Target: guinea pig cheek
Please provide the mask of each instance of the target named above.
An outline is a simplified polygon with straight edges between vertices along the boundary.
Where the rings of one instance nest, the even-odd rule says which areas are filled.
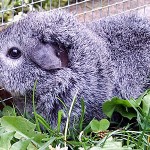
[[[22,64],[23,58],[21,57],[17,59],[12,59],[8,57],[5,55],[0,54],[0,59],[2,63],[3,64],[9,68],[16,68]]]

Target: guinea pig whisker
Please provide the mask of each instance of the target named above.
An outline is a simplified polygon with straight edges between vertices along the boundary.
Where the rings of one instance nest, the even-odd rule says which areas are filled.
[[[5,90],[4,88],[0,88],[0,91]]]
[[[7,101],[13,98],[14,97],[10,97],[2,100],[0,100],[0,103],[3,102]]]

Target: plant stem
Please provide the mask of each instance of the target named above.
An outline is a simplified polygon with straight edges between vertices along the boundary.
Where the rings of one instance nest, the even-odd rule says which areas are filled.
[[[67,119],[65,129],[64,142],[65,140],[65,148],[66,146],[67,136],[67,132],[69,124],[70,116],[71,116],[71,112],[73,108],[74,104],[75,103],[78,91],[78,89],[75,95],[71,104],[71,107],[70,107]]]

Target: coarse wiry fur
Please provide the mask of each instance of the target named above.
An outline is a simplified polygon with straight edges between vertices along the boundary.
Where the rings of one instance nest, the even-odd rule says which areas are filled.
[[[72,116],[80,116],[80,99],[84,98],[86,107],[87,117],[85,117],[89,120],[94,117],[99,118],[103,116],[101,109],[102,103],[112,95],[112,74],[111,65],[112,65],[105,41],[100,37],[93,33],[83,25],[78,23],[73,17],[65,12],[57,10],[58,11],[46,12],[41,12],[31,13],[26,17],[18,22],[10,26],[5,30],[0,33],[0,81],[0,85],[12,93],[14,97],[14,102],[19,108],[24,107],[24,101],[20,99],[20,96],[28,95],[26,105],[27,111],[32,112],[32,92],[35,81],[37,80],[36,93],[36,111],[53,124],[56,125],[58,110],[63,109],[65,110],[63,104],[58,99],[58,97],[63,100],[68,109],[76,92],[78,91],[77,100],[75,104]],[[30,56],[35,51],[45,44],[50,45],[54,43],[61,43],[67,51],[69,61],[68,66],[58,69],[53,69],[45,70],[34,62]],[[17,47],[22,53],[21,57],[17,59],[8,58],[8,50],[12,47]],[[38,48],[37,45],[41,45]]]
[[[112,93],[113,95],[111,96],[118,96],[125,99],[136,98],[139,96],[146,90],[150,87],[150,31],[150,24],[149,20],[144,17],[145,16],[141,17],[135,14],[129,13],[131,14],[124,14],[116,16],[106,18],[99,21],[96,21],[92,23],[87,25],[88,27],[103,39],[104,39],[107,44],[109,53],[110,53],[112,62],[116,64],[112,66],[115,73],[114,72],[115,76],[114,88]]]
[[[72,116],[79,116],[81,104],[79,99],[84,98],[86,107],[86,119],[89,120],[94,117],[100,119],[103,115],[101,108],[103,102],[113,96],[118,96],[122,98],[128,98],[132,97],[137,98],[145,89],[149,87],[150,41],[150,23],[145,19],[143,19],[135,15],[125,15],[112,17],[91,23],[86,26],[77,22],[70,14],[58,10],[50,12],[39,12],[29,14],[28,16],[4,30],[0,34],[0,85],[4,87],[13,94],[15,98],[14,102],[19,108],[23,107],[23,101],[19,98],[22,96],[27,95],[27,108],[29,112],[32,112],[32,92],[34,83],[37,79],[36,94],[36,110],[39,113],[54,125],[56,125],[58,110],[63,109],[65,110],[63,104],[58,99],[58,97],[64,101],[65,105],[69,108],[76,92],[78,91],[77,100],[74,107]],[[69,61],[67,66],[57,69],[48,69],[47,60],[43,60],[38,63],[36,63],[40,57],[32,54],[44,46],[48,47],[54,43],[62,44],[67,52]],[[16,47],[21,50],[22,56],[17,59],[12,59],[7,55],[8,51],[11,47]],[[45,65],[42,67],[41,65],[42,61]]]

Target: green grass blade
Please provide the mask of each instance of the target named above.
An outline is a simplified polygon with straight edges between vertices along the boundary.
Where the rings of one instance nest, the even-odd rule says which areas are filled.
[[[35,100],[35,94],[37,82],[37,79],[34,84],[32,97],[33,107],[34,115],[36,123],[37,130],[40,132],[41,132],[40,126],[38,120],[37,113],[36,113]]]

